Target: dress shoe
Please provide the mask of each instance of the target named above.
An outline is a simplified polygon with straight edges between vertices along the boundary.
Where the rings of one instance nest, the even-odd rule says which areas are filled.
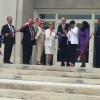
[[[8,62],[3,62],[6,64],[14,64],[10,62],[10,61]]]
[[[61,66],[65,66],[65,63],[61,63]]]
[[[23,64],[29,64],[27,62],[25,63],[25,61]]]
[[[74,64],[70,64],[70,67],[74,67],[76,65]]]
[[[82,65],[79,67],[86,67],[86,65]]]
[[[35,64],[38,65],[42,65],[42,63],[37,63],[39,64]]]
[[[14,64],[13,63],[9,61],[8,63],[10,64]]]
[[[70,66],[70,64],[68,64],[65,66]]]

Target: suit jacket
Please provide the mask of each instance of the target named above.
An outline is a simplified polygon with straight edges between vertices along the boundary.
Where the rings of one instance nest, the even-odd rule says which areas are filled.
[[[95,40],[95,44],[96,46],[100,46],[100,38],[98,37],[96,37],[99,36],[100,36],[100,27],[98,27],[96,32],[95,33],[97,36],[96,35]]]
[[[67,37],[65,36],[66,37],[61,37],[61,42],[60,40],[59,46],[63,46],[67,44]],[[64,33],[63,33],[62,24],[58,26],[58,28],[57,35],[59,31],[60,32],[62,33],[60,34],[66,34]],[[66,22],[65,29],[65,31],[66,29],[68,33],[68,26],[69,26]]]
[[[36,40],[41,33],[42,33],[42,29],[37,25],[35,27],[37,31],[36,34],[35,38]]]
[[[44,46],[50,46],[51,48],[52,44],[52,39],[53,39],[52,35],[53,35],[55,38],[56,34],[55,30],[52,31],[52,34],[50,37],[50,29],[47,29],[45,32],[45,41]]]
[[[12,35],[13,34],[10,34],[10,35],[6,37],[5,34],[7,33],[11,33],[11,32],[9,28],[8,24],[7,24],[3,26],[1,32],[1,33],[4,37],[3,42],[5,44],[14,44],[15,42],[15,34],[13,38]],[[12,25],[11,25],[13,29],[14,31],[14,26]]]
[[[36,43],[35,39],[31,40],[31,35],[30,30],[28,25],[27,27],[26,27],[19,32],[23,32],[23,36],[21,44],[31,44],[31,42],[34,46],[36,44],[35,41]],[[36,35],[34,27],[32,25],[32,28],[34,32],[34,39],[35,37],[35,33]]]

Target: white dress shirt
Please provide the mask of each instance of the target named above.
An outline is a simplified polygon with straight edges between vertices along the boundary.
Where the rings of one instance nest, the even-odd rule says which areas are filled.
[[[11,32],[14,32],[14,30],[12,26],[8,24],[8,26]],[[14,37],[14,33],[12,33],[13,38]]]
[[[62,29],[65,29],[65,25],[67,24],[62,24]]]
[[[68,38],[67,44],[69,40],[71,43],[72,44],[78,44],[78,27],[74,27],[73,29],[69,30],[67,35],[66,35]]]
[[[32,26],[29,26],[29,28],[31,35],[31,40],[35,39],[34,38],[34,32]]]

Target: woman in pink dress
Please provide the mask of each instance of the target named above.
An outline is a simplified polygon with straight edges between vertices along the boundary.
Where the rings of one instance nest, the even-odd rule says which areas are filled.
[[[84,21],[83,20],[81,30],[79,36],[80,40],[79,38],[80,42],[79,40],[80,46],[80,53],[81,53],[89,38],[90,33],[89,26],[88,22]],[[79,67],[85,67],[86,57],[87,48],[86,48],[82,57],[82,65]],[[87,47],[88,47],[88,46],[87,45]]]

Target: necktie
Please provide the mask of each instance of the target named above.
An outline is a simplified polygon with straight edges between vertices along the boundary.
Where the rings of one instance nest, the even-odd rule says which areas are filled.
[[[10,32],[12,32],[12,28],[10,24],[9,27],[10,25]]]
[[[11,32],[13,32],[12,26],[10,25],[9,24],[10,28],[10,31],[12,34],[12,37],[14,37],[14,33]]]
[[[34,33],[32,27],[30,27],[31,39],[34,39]]]

